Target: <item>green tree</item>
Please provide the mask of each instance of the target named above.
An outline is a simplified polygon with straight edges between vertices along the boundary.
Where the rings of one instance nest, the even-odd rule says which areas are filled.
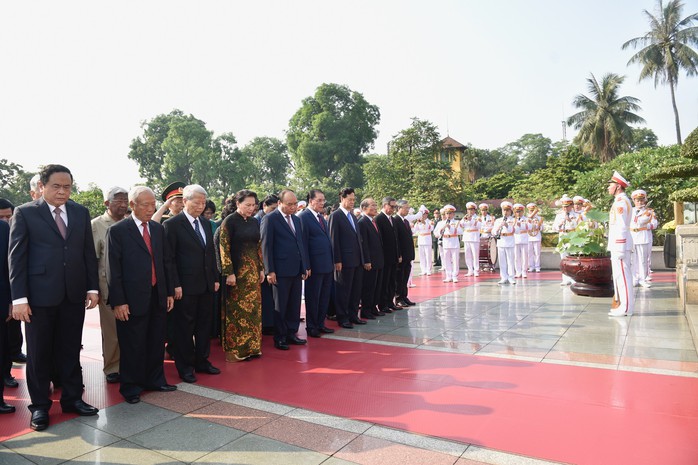
[[[88,208],[91,219],[101,215],[105,212],[104,198],[102,190],[98,186],[91,182],[88,186],[87,190],[80,190],[76,188],[74,192],[70,195],[72,200]]]
[[[551,140],[545,137],[541,134],[525,134],[516,141],[510,143],[499,149],[500,152],[512,159],[516,159],[523,172],[529,174],[546,166],[546,162],[552,151]]]
[[[644,119],[632,112],[640,110],[639,100],[629,96],[619,96],[619,88],[625,77],[612,73],[607,73],[602,79],[600,84],[592,73],[591,78],[587,80],[590,97],[582,94],[576,96],[573,101],[575,107],[582,110],[568,118],[567,124],[579,130],[575,140],[584,152],[598,157],[600,161],[607,162],[613,159],[627,147],[632,139],[632,131],[629,124],[636,123],[644,123]]]
[[[250,177],[252,186],[259,191],[258,195],[263,196],[266,194],[279,192],[284,187],[288,185],[289,176],[291,165],[286,143],[278,139],[270,137],[256,137],[241,149],[242,155],[251,162],[253,169]]]
[[[692,49],[690,45],[698,45],[698,27],[692,25],[698,18],[698,12],[681,19],[683,5],[680,0],[670,0],[665,6],[662,0],[657,0],[658,14],[654,15],[643,9],[650,25],[650,30],[643,36],[631,39],[622,45],[623,50],[629,47],[642,48],[630,58],[628,65],[638,63],[642,66],[639,81],[653,77],[655,87],[660,83],[669,85],[675,120],[677,143],[682,143],[678,109],[676,102],[675,93],[680,71],[684,69],[689,77],[698,73],[698,54]]]
[[[365,157],[364,171],[365,185],[363,192],[363,197],[372,197],[378,201],[386,196],[392,196],[398,198],[405,198],[409,190],[409,180],[404,177],[397,163],[392,163],[389,155],[372,154]]]
[[[372,146],[377,136],[376,126],[381,118],[378,107],[367,102],[363,95],[342,85],[325,83],[318,87],[314,95],[303,100],[301,108],[291,118],[287,135],[288,148],[295,163],[295,174],[302,190],[306,190],[313,187],[320,187],[332,192],[343,186],[363,187],[363,156]]]
[[[628,148],[628,152],[635,152],[645,148],[656,148],[658,145],[658,139],[656,135],[652,129],[648,128],[632,128],[632,139]]]
[[[523,174],[519,167],[501,172],[490,177],[478,179],[473,185],[474,193],[474,198],[479,199],[498,199],[507,198],[508,194],[517,184],[523,178]]]
[[[139,164],[139,173],[150,187],[157,191],[174,181],[181,181],[187,184],[198,183],[208,190],[210,196],[219,197],[226,196],[235,188],[239,189],[245,186],[251,169],[237,149],[235,137],[230,133],[225,133],[214,139],[212,131],[207,130],[204,122],[191,115],[186,115],[181,111],[176,109],[168,114],[161,114],[148,121],[142,123],[143,134],[132,141],[128,157]]]
[[[27,172],[24,171],[22,165],[17,164],[4,159],[0,159],[0,197],[8,199],[16,206],[20,205],[31,200],[29,193],[29,182],[35,173]]]

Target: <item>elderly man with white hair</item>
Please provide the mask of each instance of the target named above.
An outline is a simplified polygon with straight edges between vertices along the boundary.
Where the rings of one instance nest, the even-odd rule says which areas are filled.
[[[92,234],[98,261],[99,289],[101,297],[99,304],[100,324],[102,335],[103,370],[107,383],[118,383],[120,379],[119,369],[120,353],[116,328],[116,321],[113,311],[107,303],[109,296],[107,278],[108,269],[107,248],[107,232],[108,228],[125,218],[128,211],[128,191],[121,187],[116,186],[109,189],[104,195],[105,213],[95,218],[91,222]]]

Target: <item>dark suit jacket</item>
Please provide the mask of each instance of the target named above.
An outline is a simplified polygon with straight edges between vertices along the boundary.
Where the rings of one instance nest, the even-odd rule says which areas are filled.
[[[386,266],[396,265],[400,256],[400,252],[398,248],[397,235],[395,227],[391,225],[389,218],[384,212],[380,212],[375,219],[376,223],[381,234],[384,250],[384,257]],[[397,221],[393,218],[393,225]]]
[[[9,278],[8,259],[9,234],[10,226],[4,221],[0,221],[0,261],[3,263],[0,263],[0,319],[6,319],[9,313],[9,306],[11,302],[11,298]]]
[[[309,257],[310,267],[313,274],[318,273],[333,273],[334,267],[332,245],[329,233],[329,226],[325,221],[323,216],[322,220],[325,227],[324,231],[317,217],[318,214],[310,208],[306,208],[299,216],[303,227],[303,239]]]
[[[150,310],[149,304],[152,291],[151,270],[151,257],[141,233],[132,216],[130,216],[108,228],[107,237],[109,264],[108,282],[109,288],[109,304],[113,307],[120,305],[128,304],[131,313],[139,316],[146,315]],[[167,296],[174,296],[174,286],[169,270],[172,266],[169,245],[165,239],[163,226],[155,221],[148,221],[155,266],[157,283],[158,302],[161,308],[166,309]]]
[[[364,264],[370,263],[373,269],[378,270],[384,268],[384,256],[382,240],[380,234],[369,217],[364,215],[359,219],[358,224],[359,231],[362,241],[363,257]]]
[[[97,261],[92,234],[89,210],[71,200],[63,206],[68,218],[66,240],[62,237],[47,203],[42,198],[17,207],[14,211],[10,232],[9,269],[12,299],[28,298],[29,304],[44,307],[57,306],[66,299],[73,304],[84,302],[88,290],[99,290]]]
[[[393,218],[398,240],[398,250],[404,262],[409,262],[415,259],[415,250],[412,231],[410,227],[405,224],[404,220],[397,215]]]
[[[262,217],[261,231],[262,252],[265,270],[267,274],[274,272],[279,277],[294,277],[304,274],[310,267],[302,237],[303,233],[300,219],[295,215],[291,215],[296,233],[293,232],[279,209],[278,209]]]
[[[200,230],[206,239],[206,247],[202,246],[201,242],[184,212],[164,221],[163,225],[170,250],[173,255],[174,268],[171,269],[174,287],[181,287],[184,295],[195,295],[207,292],[214,292],[214,285],[217,278],[217,272],[216,257],[212,231],[209,221],[202,217],[198,217]]]
[[[363,265],[361,245],[361,239],[358,233],[358,229],[355,231],[343,210],[339,209],[330,214],[329,227],[333,250],[335,264],[342,263],[342,267],[357,267]]]

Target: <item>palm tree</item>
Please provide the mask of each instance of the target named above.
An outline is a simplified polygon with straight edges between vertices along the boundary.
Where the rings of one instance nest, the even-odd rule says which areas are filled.
[[[632,112],[641,110],[638,98],[618,95],[620,86],[626,77],[611,73],[607,73],[603,78],[600,85],[593,74],[587,79],[589,92],[591,97],[581,94],[576,96],[573,101],[575,107],[582,110],[568,118],[567,124],[579,130],[575,140],[583,152],[595,156],[603,163],[611,160],[625,149],[632,140],[632,129],[628,124],[635,123],[644,123],[644,119]]]
[[[664,6],[662,0],[658,0],[659,16],[652,15],[647,10],[643,10],[650,23],[650,30],[644,36],[631,39],[622,45],[623,50],[630,46],[634,48],[644,47],[630,58],[628,64],[640,63],[642,67],[639,80],[654,77],[655,88],[659,82],[668,84],[670,88],[676,128],[677,144],[682,143],[678,111],[675,96],[675,91],[677,84],[680,70],[684,69],[688,76],[698,74],[698,55],[689,45],[698,45],[698,27],[691,25],[694,21],[698,21],[698,13],[692,14],[680,20],[683,4],[678,0],[671,0]]]

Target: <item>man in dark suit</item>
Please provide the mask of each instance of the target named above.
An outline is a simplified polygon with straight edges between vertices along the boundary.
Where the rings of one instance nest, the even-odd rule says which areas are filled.
[[[2,380],[0,383],[4,383],[4,386],[15,388],[19,386],[18,381],[11,375],[12,362],[22,363],[26,363],[26,355],[21,352],[23,341],[23,336],[21,326],[21,322],[10,318],[10,321],[6,322],[7,326],[7,338],[9,350],[9,355],[5,363],[1,366]],[[14,205],[8,199],[0,198],[0,221],[5,222],[8,226],[9,232],[9,224],[14,211]],[[4,260],[6,262],[7,255],[5,255]]]
[[[397,267],[396,284],[396,298],[395,305],[405,307],[416,305],[408,297],[408,283],[411,272],[412,262],[415,257],[415,249],[412,230],[409,222],[406,217],[409,212],[409,203],[405,200],[401,200],[397,201],[398,211],[397,215],[393,218],[397,234],[399,255],[401,260]]]
[[[309,194],[308,207],[299,216],[302,222],[304,244],[308,254],[312,272],[306,281],[305,286],[306,327],[308,337],[319,337],[323,334],[334,333],[334,329],[326,328],[325,323],[333,281],[334,262],[328,224],[324,218],[325,194],[320,190],[311,190]]]
[[[210,352],[210,329],[212,325],[214,296],[219,287],[216,274],[217,269],[212,230],[209,221],[201,216],[206,206],[207,193],[200,185],[194,184],[183,188],[184,207],[182,212],[164,222],[165,235],[173,255],[174,266],[172,270],[175,303],[172,313],[174,320],[175,356],[175,364],[181,379],[189,384],[197,381],[194,371],[211,374],[220,374],[220,370],[212,365],[208,359]]]
[[[393,301],[395,296],[397,267],[401,259],[398,244],[397,233],[393,216],[397,208],[396,198],[386,197],[382,201],[382,211],[376,216],[375,221],[380,233],[384,249],[384,267],[380,283],[378,285],[380,289],[380,298],[378,304],[379,308],[382,312],[391,313],[402,308],[395,305]]]
[[[274,320],[275,329],[274,344],[277,349],[288,350],[289,344],[298,345],[306,344],[306,340],[298,337],[296,334],[300,325],[300,314],[302,283],[310,274],[307,255],[303,242],[301,220],[295,215],[297,208],[297,197],[293,191],[285,190],[279,194],[279,207],[262,218],[261,227],[262,252],[267,281],[272,287],[275,305]]]
[[[339,326],[345,328],[353,328],[354,324],[366,324],[366,321],[359,319],[358,308],[361,292],[363,262],[362,257],[361,240],[353,213],[355,201],[355,193],[353,188],[347,187],[340,190],[340,207],[330,215],[329,226],[333,249],[335,268],[336,314]]]
[[[360,207],[362,215],[358,222],[358,227],[362,241],[363,255],[363,275],[361,299],[361,318],[374,319],[378,316],[385,316],[384,312],[378,310],[377,306],[380,293],[377,284],[381,278],[384,265],[384,257],[383,246],[380,233],[373,219],[378,215],[378,207],[376,201],[371,198],[366,198],[361,202]]]
[[[109,302],[114,310],[121,353],[120,364],[120,392],[129,403],[138,403],[142,390],[175,391],[176,387],[167,383],[164,372],[164,348],[166,328],[166,315],[174,306],[174,284],[168,270],[172,267],[169,246],[165,238],[163,226],[152,220],[156,205],[155,196],[152,190],[144,186],[137,186],[129,191],[129,204],[133,214],[109,228],[107,236],[109,264],[108,284],[109,290]]]
[[[97,414],[98,410],[82,401],[82,377],[80,363],[80,352],[85,309],[95,307],[99,300],[97,262],[91,229],[89,210],[69,200],[73,179],[69,169],[60,165],[47,165],[40,171],[40,182],[43,188],[43,198],[17,207],[13,216],[10,233],[9,269],[14,318],[25,322],[28,353],[26,372],[31,403],[28,408],[32,413],[30,429],[45,430],[49,424],[49,412],[52,402],[49,396],[50,375],[54,360],[62,382],[61,406],[64,412],[72,412],[87,416]]]
[[[9,225],[6,221],[0,221],[0,262],[0,296],[0,363],[3,368],[11,364],[9,348],[7,319],[11,303],[9,278],[8,263]],[[0,381],[0,414],[6,414],[15,412],[15,407],[4,402],[4,383]]]

